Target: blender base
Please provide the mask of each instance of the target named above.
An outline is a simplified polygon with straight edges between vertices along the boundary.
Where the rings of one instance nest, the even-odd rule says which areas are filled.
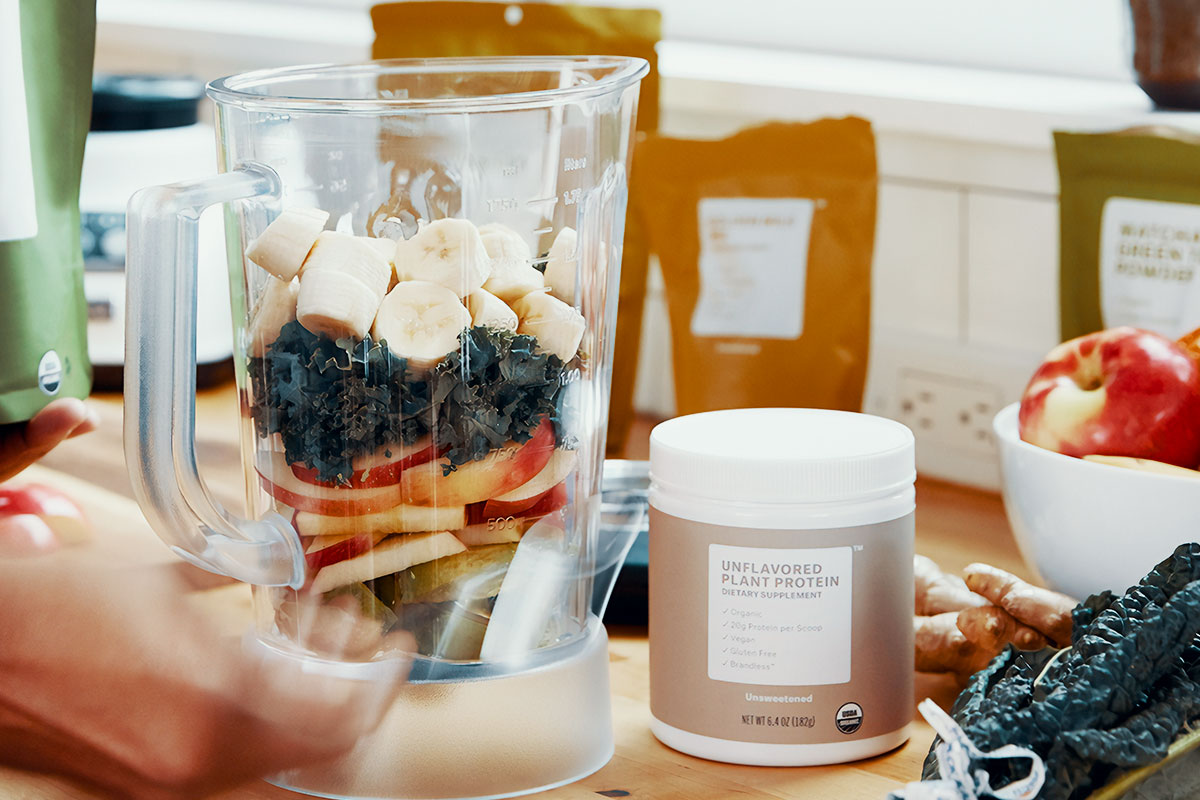
[[[320,797],[365,800],[486,800],[524,795],[569,784],[602,768],[614,752],[608,669],[607,634],[594,616],[583,640],[558,659],[515,674],[454,681],[416,681],[406,684],[374,734],[364,738],[348,755],[333,762],[291,770],[269,777],[268,782],[286,789]]]

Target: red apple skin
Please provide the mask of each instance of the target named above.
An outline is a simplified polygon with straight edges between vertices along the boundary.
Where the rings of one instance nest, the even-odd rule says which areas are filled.
[[[1055,347],[1032,377],[1022,397],[1019,418],[1020,436],[1027,442],[1074,457],[1095,454],[1144,458],[1187,467],[1200,465],[1200,367],[1178,343],[1154,333],[1130,327],[1120,327],[1083,336]]]
[[[274,483],[260,473],[259,477],[262,487],[277,501],[295,510],[330,516],[348,517],[374,513],[396,507],[400,504],[399,494],[394,487],[380,487],[376,489],[330,489],[326,487],[315,487],[330,492],[337,492],[344,496],[336,498],[313,496],[309,494],[301,494]]]
[[[359,556],[371,549],[374,544],[375,538],[369,535],[364,535],[350,538],[325,548],[305,555],[309,575],[313,573],[327,565]]]
[[[380,462],[367,469],[356,469],[346,482],[319,479],[317,469],[294,464],[290,467],[293,473],[299,480],[315,485],[333,488],[375,488],[395,485],[400,482],[402,472],[407,468],[431,461],[439,457],[448,448],[426,443],[424,447],[412,448],[392,447],[394,458],[388,459],[384,456]]]
[[[565,506],[567,499],[566,481],[552,487],[541,494],[525,500],[506,503],[488,499],[480,508],[478,521],[486,522],[488,519],[506,517],[527,517],[540,516],[554,511]]]
[[[540,424],[531,438],[522,444],[512,443],[507,447],[493,451],[480,460],[460,465],[452,472],[445,475],[441,459],[405,469],[401,476],[400,491],[402,502],[407,504],[429,506],[458,506],[479,502],[508,492],[525,483],[544,468],[555,450],[555,431],[552,423],[547,419]]]

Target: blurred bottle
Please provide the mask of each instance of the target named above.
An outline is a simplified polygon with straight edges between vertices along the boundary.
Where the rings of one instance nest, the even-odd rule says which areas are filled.
[[[1138,84],[1158,107],[1178,109],[1200,109],[1200,0],[1130,0],[1133,37],[1133,61]]]
[[[0,424],[27,420],[57,396],[85,397],[90,391],[91,373],[86,344],[87,308],[83,292],[82,256],[79,245],[79,189],[84,144],[89,125],[95,30],[95,0],[0,0],[0,343]]]

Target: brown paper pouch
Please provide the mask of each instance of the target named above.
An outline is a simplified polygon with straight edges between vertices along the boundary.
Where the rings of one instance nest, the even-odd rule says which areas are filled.
[[[609,55],[641,57],[650,63],[650,72],[641,84],[637,123],[638,132],[657,131],[659,84],[655,46],[661,37],[661,12],[655,9],[617,8],[533,3],[458,2],[402,2],[377,5],[371,11],[376,37],[372,52],[373,58],[418,58],[484,56],[561,55]],[[631,210],[626,220],[608,432],[608,454],[621,454],[633,417],[632,404],[645,292],[648,255],[640,227]],[[630,175],[630,183],[639,172],[636,158]],[[550,240],[541,245],[542,254],[549,249]]]
[[[869,123],[856,117],[801,124],[774,123],[746,130],[720,142],[651,138],[638,153],[640,177],[632,189],[636,206],[647,223],[650,246],[660,259],[667,295],[672,337],[677,408],[679,414],[734,407],[793,406],[859,410],[862,404],[869,342],[870,293],[877,182],[874,140]]]
[[[1200,325],[1200,136],[1164,127],[1144,128],[1096,134],[1055,132],[1055,142],[1060,180],[1060,291],[1061,333],[1064,340],[1108,327],[1127,325],[1152,330],[1174,339]]]

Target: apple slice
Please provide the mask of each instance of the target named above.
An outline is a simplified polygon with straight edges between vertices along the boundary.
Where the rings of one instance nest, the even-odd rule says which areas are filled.
[[[314,571],[334,563],[356,557],[365,553],[385,538],[387,534],[366,535],[339,537],[321,537],[314,541],[314,545],[319,545],[321,539],[334,539],[329,544],[322,546],[311,546],[307,549],[305,558],[307,566],[310,572]]]
[[[454,532],[456,536],[468,546],[474,546],[519,541],[524,532],[533,522],[566,506],[568,497],[566,483],[562,482],[531,501],[523,501],[522,505],[529,504],[518,513],[508,514],[488,514],[488,510],[493,508],[493,500],[483,504],[476,504],[468,509],[468,526]]]
[[[401,476],[401,495],[405,503],[422,506],[435,505],[464,505],[485,500],[510,491],[527,482],[544,468],[554,453],[555,435],[553,424],[545,419],[535,431],[533,436],[523,444],[513,443],[490,453],[482,459],[461,465],[446,475],[441,460],[428,462],[405,470]]]
[[[570,449],[556,449],[544,467],[530,480],[513,490],[498,496],[491,498],[498,504],[515,503],[540,497],[548,491],[564,481],[576,464],[577,450]]]
[[[507,501],[497,498],[488,500],[482,507],[483,519],[511,516],[536,517],[555,511],[567,504],[567,480],[563,479],[547,488],[541,493],[522,500]]]
[[[349,584],[370,581],[435,559],[465,551],[466,547],[447,530],[432,533],[410,534],[387,539],[363,555],[328,565],[316,573],[308,590],[314,593],[323,593]]]
[[[354,471],[346,483],[320,479],[315,468],[291,465],[292,473],[302,481],[315,485],[336,488],[369,488],[391,486],[399,483],[401,473],[407,468],[436,459],[446,447],[439,448],[431,443],[430,437],[425,437],[411,446],[393,445],[382,447],[374,453],[353,459]]]
[[[295,515],[294,525],[302,536],[350,536],[376,534],[411,533],[459,529],[467,523],[465,506],[417,506],[399,505],[379,512],[354,516],[325,515],[301,511]]]
[[[306,482],[297,477],[281,452],[273,451],[259,451],[256,456],[256,465],[263,487],[273,498],[297,511],[343,517],[374,513],[397,506],[401,502],[397,485],[368,488],[334,487],[317,485]]]
[[[472,524],[454,532],[455,536],[465,545],[469,547],[475,547],[519,542],[524,532],[524,526],[521,520],[505,519]]]

